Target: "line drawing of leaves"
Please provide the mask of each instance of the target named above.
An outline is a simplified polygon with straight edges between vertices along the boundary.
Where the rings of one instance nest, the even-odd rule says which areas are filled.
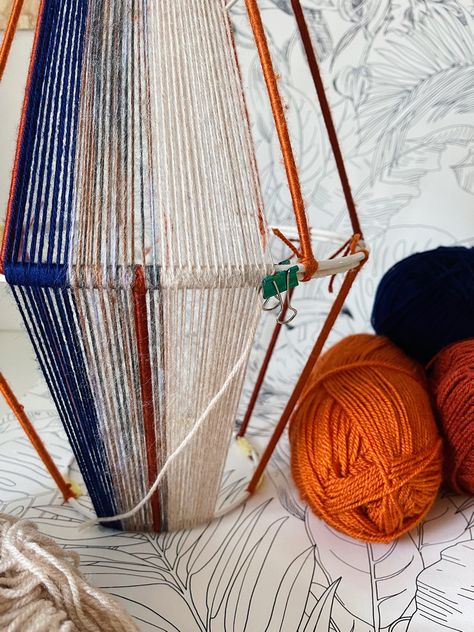
[[[458,506],[451,495],[442,494],[438,499],[424,521],[413,531],[408,534],[416,545],[423,559],[423,566],[427,567],[439,560],[442,552],[447,546],[472,539],[471,528],[471,521],[465,516],[463,511],[459,511]]]
[[[314,607],[304,628],[303,632],[329,632],[331,623],[332,611],[333,604],[337,589],[341,580],[340,577],[330,584]]]
[[[423,567],[423,561],[418,549],[410,538],[404,537],[390,545],[381,545],[367,544],[351,539],[336,531],[309,513],[308,524],[318,551],[320,563],[330,582],[341,576],[337,596],[346,610],[369,625],[377,632],[385,628],[395,619],[401,616],[412,600],[417,576]],[[371,594],[372,611],[369,616],[364,598]]]
[[[464,631],[472,628],[472,617],[469,607],[474,598],[474,544],[469,540],[444,549],[441,554],[440,560],[429,566],[419,575],[417,582],[416,601],[417,607],[408,627],[409,632],[424,632],[429,625],[430,631],[435,632],[446,630],[455,630]]]
[[[370,218],[367,234],[373,239],[386,230],[395,215],[421,193],[422,180],[427,174],[441,170],[441,156],[449,145],[465,147],[474,142],[474,126],[466,125],[444,126],[438,130],[405,142],[405,149],[399,154],[397,165],[393,166],[388,163],[382,165],[378,172],[365,178],[355,191],[355,198],[361,212],[362,221]],[[338,230],[347,222],[345,209],[341,208],[335,215],[331,229]]]
[[[6,502],[15,498],[38,494],[54,488],[55,484],[44,466],[39,459],[25,432],[15,417],[13,413],[8,413],[0,418],[0,502]],[[70,447],[64,433],[57,414],[54,410],[48,410],[36,411],[27,409],[27,414],[44,442],[48,445],[48,449],[53,459],[60,469],[65,472],[72,455]]]
[[[432,123],[444,118],[447,114],[472,112],[474,101],[473,79],[474,39],[471,28],[464,27],[449,9],[440,8],[423,22],[423,28],[418,28],[409,34],[392,33],[375,51],[380,61],[370,60],[369,67],[372,79],[370,95],[362,107],[362,117],[364,121],[364,131],[367,140],[376,139],[372,170],[376,172],[385,164],[393,164],[402,150],[410,129],[422,121]]]
[[[264,632],[270,632],[274,630],[299,630],[303,618],[308,598],[315,565],[314,551],[314,547],[311,546],[300,554],[288,567],[281,581],[276,594],[270,618]],[[283,594],[283,599],[279,599],[280,594]]]
[[[323,61],[331,54],[333,47],[332,35],[328,27],[324,14],[320,9],[315,8],[311,8],[306,10],[308,29],[311,35],[315,48],[318,60]]]
[[[474,194],[474,149],[470,149],[464,159],[452,167],[457,179],[459,186],[469,193]]]

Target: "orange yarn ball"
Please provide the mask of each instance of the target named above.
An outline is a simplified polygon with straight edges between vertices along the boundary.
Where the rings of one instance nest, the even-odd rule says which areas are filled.
[[[428,371],[435,406],[441,426],[441,431],[445,439],[445,481],[455,492],[465,494],[474,495],[474,338],[449,345],[439,352],[429,364]]]
[[[325,353],[317,363],[290,424],[291,461],[293,477],[301,495],[315,513],[336,529],[362,541],[389,542],[417,525],[429,510],[436,497],[442,478],[442,446],[432,411],[423,369],[386,338],[365,334],[347,337]]]

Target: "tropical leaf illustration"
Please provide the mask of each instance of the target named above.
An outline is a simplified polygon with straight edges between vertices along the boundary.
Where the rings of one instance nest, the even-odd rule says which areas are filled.
[[[455,630],[466,631],[472,628],[472,615],[467,613],[474,597],[474,548],[473,541],[468,541],[444,549],[441,555],[441,559],[424,570],[419,576],[417,580],[416,602],[417,608],[408,627],[409,632],[424,632],[428,629],[432,632],[441,632],[449,630]]]
[[[384,41],[383,46],[377,47],[369,64],[371,79],[371,90],[362,112],[366,142],[376,139],[376,151],[372,167],[373,173],[388,164],[395,164],[411,133],[418,135],[423,124],[433,130],[438,125],[445,126],[447,114],[452,123],[460,124],[472,122],[471,112],[474,106],[473,74],[474,70],[474,41],[471,18],[468,24],[463,24],[451,7],[431,2],[433,10],[420,27],[409,33],[391,33]],[[452,98],[453,93],[457,95],[456,99]]]
[[[417,575],[423,568],[421,554],[413,542],[407,536],[389,545],[366,545],[337,532],[317,518],[309,514],[309,527],[318,549],[318,558],[322,569],[331,582],[342,576],[337,593],[339,599],[346,610],[378,632],[385,628],[402,614],[412,600],[415,588]],[[367,595],[371,595],[372,607],[369,617],[366,601]],[[344,621],[339,624],[344,630],[348,622]]]
[[[312,610],[307,622],[304,628],[303,632],[325,632],[331,628],[331,619],[333,603],[340,580],[341,579],[337,579],[326,589]]]
[[[472,539],[471,529],[473,520],[466,515],[463,510],[459,511],[457,504],[450,495],[441,495],[425,519],[417,529],[411,532],[410,536],[418,548],[423,559],[423,565],[427,567],[440,559],[441,553],[446,547],[461,542],[467,541]]]

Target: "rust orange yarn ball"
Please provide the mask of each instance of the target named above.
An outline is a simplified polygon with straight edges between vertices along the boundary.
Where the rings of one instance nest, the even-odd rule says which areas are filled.
[[[335,528],[355,538],[367,541],[389,542],[415,526],[427,513],[436,497],[442,478],[442,447],[429,398],[424,370],[386,338],[367,334],[347,337],[326,352],[317,363],[290,424],[291,463],[293,477],[301,495],[315,513]]]
[[[431,362],[428,368],[433,397],[445,442],[445,481],[451,489],[459,493],[474,495],[474,338],[452,344],[446,347],[437,354]]]

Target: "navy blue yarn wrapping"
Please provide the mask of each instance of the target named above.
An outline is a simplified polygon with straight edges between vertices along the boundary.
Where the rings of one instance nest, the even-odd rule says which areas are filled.
[[[41,21],[26,108],[23,133],[20,143],[18,167],[14,183],[10,221],[7,227],[4,273],[13,292],[36,352],[37,357],[57,407],[98,516],[110,516],[117,513],[117,509],[97,412],[86,368],[86,363],[77,322],[77,308],[68,280],[69,247],[72,237],[73,197],[72,176],[75,157],[79,107],[81,68],[88,6],[86,0],[46,0]],[[65,82],[71,77],[70,94],[60,92],[62,81],[46,99],[45,87],[48,79],[54,72],[63,73]],[[40,139],[42,126],[52,118],[59,117],[52,135],[59,151],[54,152],[54,142],[44,143],[41,151],[35,140]],[[52,208],[48,224],[41,217],[41,203],[52,194]],[[59,40],[74,27],[78,29],[76,44]],[[32,205],[32,190],[38,185],[38,206]],[[119,522],[108,525],[115,528],[122,528]],[[63,151],[63,146],[71,149],[70,153]],[[47,243],[46,257],[42,256]],[[55,169],[52,159],[55,152]]]
[[[45,377],[58,410],[96,511],[98,516],[110,516],[118,512],[115,505],[111,478],[106,468],[106,458],[93,397],[84,364],[84,359],[75,322],[76,308],[73,295],[68,288],[42,288],[13,286],[12,290],[32,341],[38,361]],[[120,529],[121,525],[115,522],[108,525],[113,528]],[[56,320],[58,312],[60,316],[60,323]]]
[[[61,228],[65,224],[70,233],[73,203],[71,181],[72,164],[74,160],[79,106],[80,73],[87,13],[87,2],[83,0],[48,0],[45,4],[39,30],[37,46],[28,95],[11,207],[11,218],[8,226],[6,254],[4,264],[5,275],[9,283],[49,287],[60,287],[65,285],[70,238],[65,240],[63,253],[56,248],[57,256],[53,261],[53,246],[63,240]],[[47,80],[55,73],[61,73],[66,81],[73,75],[71,97],[65,92],[60,96],[61,81],[55,91],[46,92]],[[38,144],[43,126],[59,115],[59,121],[53,133],[53,142]],[[79,35],[74,46],[69,41],[67,46],[60,47],[61,36],[75,23]],[[53,190],[50,224],[42,221],[41,206]],[[64,145],[72,147],[71,158],[62,155]],[[42,256],[42,246],[45,240],[49,240],[46,260]],[[58,148],[54,173],[52,160],[55,143]],[[32,205],[33,193],[37,190],[37,205]],[[61,166],[68,177],[61,177]],[[60,194],[62,203],[58,204]]]
[[[443,348],[452,343],[469,338],[474,337],[474,248],[453,246],[439,248],[421,253],[417,253],[399,262],[386,272],[377,289],[372,315],[372,324],[376,333],[388,337],[408,354],[425,365]]]

